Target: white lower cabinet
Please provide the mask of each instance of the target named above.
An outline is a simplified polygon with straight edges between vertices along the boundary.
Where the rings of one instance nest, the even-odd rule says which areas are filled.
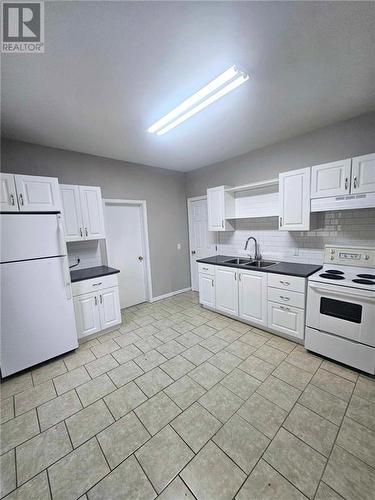
[[[267,274],[253,271],[245,271],[239,270],[239,317],[245,320],[250,321],[259,325],[267,326]]]
[[[76,323],[78,338],[81,338],[95,333],[101,330],[100,315],[98,305],[98,301],[96,293],[89,293],[74,298],[74,304]]]
[[[213,266],[204,264],[210,269],[199,273],[199,303],[205,306],[258,327],[267,329],[273,333],[279,333],[297,340],[303,340],[305,327],[306,280],[305,278],[222,266]]]
[[[296,338],[303,339],[304,337],[304,319],[305,313],[303,309],[290,306],[286,306],[272,302],[268,302],[268,327],[271,329],[276,330]]]
[[[239,269],[221,266],[216,266],[215,271],[215,296],[216,310],[233,316],[238,316],[238,311],[239,307],[238,300],[238,270]]]
[[[207,274],[199,273],[199,301],[201,304],[211,308],[215,308],[215,277]]]
[[[72,287],[74,299],[74,304],[76,323],[78,338],[81,338],[115,326],[121,323],[121,314],[117,276],[112,275],[74,283]],[[92,289],[96,291],[88,291]]]
[[[119,294],[118,287],[114,287],[103,290],[99,292],[99,307],[100,315],[101,329],[106,329],[115,325],[121,322],[121,313],[119,299]]]

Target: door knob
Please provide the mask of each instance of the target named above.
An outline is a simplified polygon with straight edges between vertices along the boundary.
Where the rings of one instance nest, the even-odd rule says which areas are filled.
[[[143,261],[143,256],[139,256],[138,259],[139,261]]]

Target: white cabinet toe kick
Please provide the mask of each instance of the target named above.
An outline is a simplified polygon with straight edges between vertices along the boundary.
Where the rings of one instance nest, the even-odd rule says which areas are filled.
[[[305,321],[306,287],[307,282],[305,278],[292,276],[275,274],[225,266],[205,264],[199,264],[199,301],[202,306],[240,321],[276,334],[299,343],[303,344],[304,340]]]

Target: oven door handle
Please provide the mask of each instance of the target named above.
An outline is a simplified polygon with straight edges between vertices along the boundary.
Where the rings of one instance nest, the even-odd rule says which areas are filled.
[[[337,289],[333,290],[329,288],[324,287],[315,285],[316,284],[309,283],[309,288],[311,288],[315,290],[320,291],[324,293],[328,293],[332,295],[338,295],[338,296],[342,295],[348,297],[352,298],[350,299],[362,298],[370,300],[375,300],[375,294],[371,291],[367,293],[363,291],[362,290],[361,293],[356,292],[358,291],[352,292],[347,292],[343,290],[338,291]],[[351,289],[354,290],[358,290],[356,289]]]

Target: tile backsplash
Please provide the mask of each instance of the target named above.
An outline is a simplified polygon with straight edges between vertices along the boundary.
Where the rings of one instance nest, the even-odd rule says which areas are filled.
[[[76,264],[78,257],[80,260],[80,264],[71,269],[77,270],[85,268],[99,266],[103,263],[102,254],[100,240],[88,240],[86,241],[68,242],[67,245],[68,256],[69,266]]]
[[[323,263],[324,249],[325,244],[331,244],[347,246],[364,246],[375,247],[375,208],[365,209],[325,212],[313,214],[316,219],[316,229],[308,231],[294,232],[278,231],[278,217],[259,218],[239,220],[235,222],[235,232],[218,233],[218,253],[226,255],[246,255],[254,253],[253,242],[249,241],[249,252],[243,250],[246,239],[250,236],[254,236],[258,241],[262,258],[269,259],[318,264]]]

